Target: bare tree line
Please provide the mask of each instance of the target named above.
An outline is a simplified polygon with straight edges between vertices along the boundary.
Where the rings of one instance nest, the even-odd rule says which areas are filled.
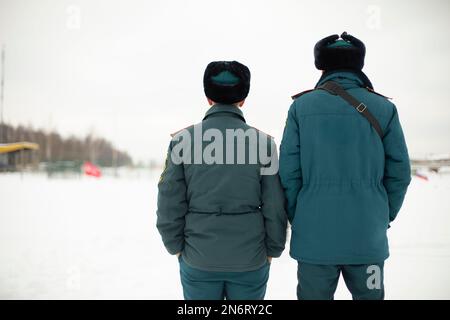
[[[120,166],[133,164],[132,158],[126,152],[118,150],[106,139],[90,134],[83,138],[72,136],[65,138],[58,133],[54,131],[49,132],[41,129],[35,129],[30,126],[21,126],[23,125],[14,126],[6,124],[0,124],[0,133],[1,131],[0,143],[10,143],[24,141],[33,142],[39,144],[39,149],[37,155],[39,162],[72,161],[82,162],[89,161],[101,166]]]

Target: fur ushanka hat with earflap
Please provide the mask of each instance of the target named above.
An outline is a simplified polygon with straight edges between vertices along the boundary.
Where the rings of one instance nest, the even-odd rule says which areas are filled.
[[[236,61],[216,61],[208,64],[205,71],[203,82],[205,95],[214,102],[228,104],[233,104],[244,100],[248,95],[250,88],[250,77],[251,79],[250,71],[248,67]]]
[[[344,32],[341,35],[342,40],[339,39],[339,34],[331,35],[317,42],[314,48],[315,65],[317,69],[327,71],[340,69],[361,70],[364,65],[364,61],[366,50],[364,43],[358,39]]]

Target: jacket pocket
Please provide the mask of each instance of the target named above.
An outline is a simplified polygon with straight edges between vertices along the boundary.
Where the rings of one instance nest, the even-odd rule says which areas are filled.
[[[299,210],[299,206],[302,205],[303,199],[304,199],[305,187],[302,187],[298,193],[296,199],[296,204],[294,217],[291,223],[291,228],[293,231],[296,227],[297,222],[299,218],[300,214],[302,210]]]

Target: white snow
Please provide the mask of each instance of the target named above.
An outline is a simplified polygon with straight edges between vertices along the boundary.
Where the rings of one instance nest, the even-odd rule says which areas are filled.
[[[51,179],[39,174],[0,174],[0,299],[182,299],[177,259],[165,252],[155,225],[155,219],[158,172],[126,178],[104,177],[100,179],[85,177],[70,179],[59,178]],[[404,206],[389,232],[392,253],[385,266],[386,299],[450,299],[450,175],[435,175],[429,175],[429,182],[414,177]],[[286,249],[281,258],[273,260],[266,299],[295,299],[296,289],[296,262],[290,258]],[[336,299],[350,299],[342,279],[336,293]]]

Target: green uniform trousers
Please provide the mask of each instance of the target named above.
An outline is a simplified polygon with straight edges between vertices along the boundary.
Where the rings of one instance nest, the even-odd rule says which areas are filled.
[[[297,298],[300,300],[332,300],[337,286],[341,272],[345,283],[351,293],[354,300],[384,300],[384,294],[383,271],[384,262],[364,265],[320,265],[298,262],[298,275]]]
[[[230,300],[263,300],[265,295],[267,283],[269,276],[270,265],[268,262],[262,267],[254,271],[238,272],[217,272],[200,270],[192,267],[186,264],[181,257],[179,257],[181,282],[183,287],[183,292],[185,300],[221,300],[225,299]]]

